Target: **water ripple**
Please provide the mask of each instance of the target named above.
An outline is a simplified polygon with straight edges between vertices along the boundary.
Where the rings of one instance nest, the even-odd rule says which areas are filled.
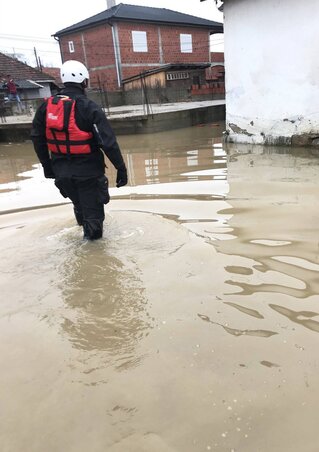
[[[286,317],[293,322],[301,325],[308,329],[309,329],[315,332],[319,332],[319,321],[314,320],[311,318],[319,315],[319,313],[314,312],[310,311],[295,311],[286,307],[278,305],[273,304],[269,304],[269,307],[277,312],[282,315]],[[304,319],[299,317],[307,317]]]
[[[208,316],[200,314],[197,314],[199,318],[201,318],[203,321],[211,323],[211,324],[220,326],[228,333],[232,335],[237,337],[240,336],[247,336],[262,337],[267,338],[277,334],[279,333],[273,331],[265,330],[260,329],[256,330],[245,329],[245,330],[231,328],[227,326],[211,320]]]

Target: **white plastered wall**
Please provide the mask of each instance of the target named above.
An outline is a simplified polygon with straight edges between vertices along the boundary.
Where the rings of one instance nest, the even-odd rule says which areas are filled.
[[[225,0],[224,7],[225,57],[226,85],[226,120],[229,141],[250,143],[289,144],[292,136],[304,134],[319,134],[319,0],[309,0],[305,3],[299,0]]]

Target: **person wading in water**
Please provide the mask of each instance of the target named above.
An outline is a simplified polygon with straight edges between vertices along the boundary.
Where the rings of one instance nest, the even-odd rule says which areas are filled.
[[[101,238],[103,233],[103,223],[105,218],[104,207],[110,200],[108,189],[108,180],[105,174],[104,153],[117,170],[116,186],[121,187],[128,183],[127,169],[114,133],[102,109],[85,95],[85,89],[88,85],[89,73],[86,67],[80,61],[70,60],[64,63],[61,68],[61,77],[64,87],[59,94],[51,97],[43,102],[36,111],[32,125],[31,137],[36,154],[43,168],[45,178],[55,178],[55,184],[65,198],[69,198],[73,203],[75,217],[79,225],[83,226],[84,235],[85,239],[93,240]]]

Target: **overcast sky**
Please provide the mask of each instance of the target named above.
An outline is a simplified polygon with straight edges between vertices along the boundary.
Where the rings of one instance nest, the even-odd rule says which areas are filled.
[[[50,2],[43,0],[15,0],[12,4],[12,15],[7,8],[0,16],[0,51],[4,53],[15,54],[19,57],[23,56],[25,61],[30,65],[35,66],[35,53],[39,56],[43,64],[49,66],[60,66],[59,48],[51,35],[62,29],[88,18],[105,10],[107,4],[106,0],[57,0]],[[222,13],[218,11],[214,0],[207,0],[203,2],[199,0],[131,0],[124,1],[116,0],[116,4],[122,3],[135,5],[165,8],[173,10],[219,22],[223,22]],[[223,51],[221,36],[217,35],[213,44],[214,50]]]

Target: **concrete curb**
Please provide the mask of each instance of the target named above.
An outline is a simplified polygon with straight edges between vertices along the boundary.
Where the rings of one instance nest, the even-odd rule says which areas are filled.
[[[127,106],[127,111],[121,110],[121,113],[117,113],[115,108],[108,116],[108,119],[114,131],[118,135],[141,134],[155,133],[163,131],[189,127],[201,124],[207,124],[212,122],[225,120],[225,101],[211,101],[213,102],[185,103],[176,105],[174,110],[174,105],[153,109],[153,113],[145,114],[143,112],[142,106],[133,106],[133,110],[129,111]],[[30,140],[30,134],[32,122],[32,117],[28,116],[18,116],[16,117],[7,117],[7,123],[0,123],[0,142],[21,142]]]

